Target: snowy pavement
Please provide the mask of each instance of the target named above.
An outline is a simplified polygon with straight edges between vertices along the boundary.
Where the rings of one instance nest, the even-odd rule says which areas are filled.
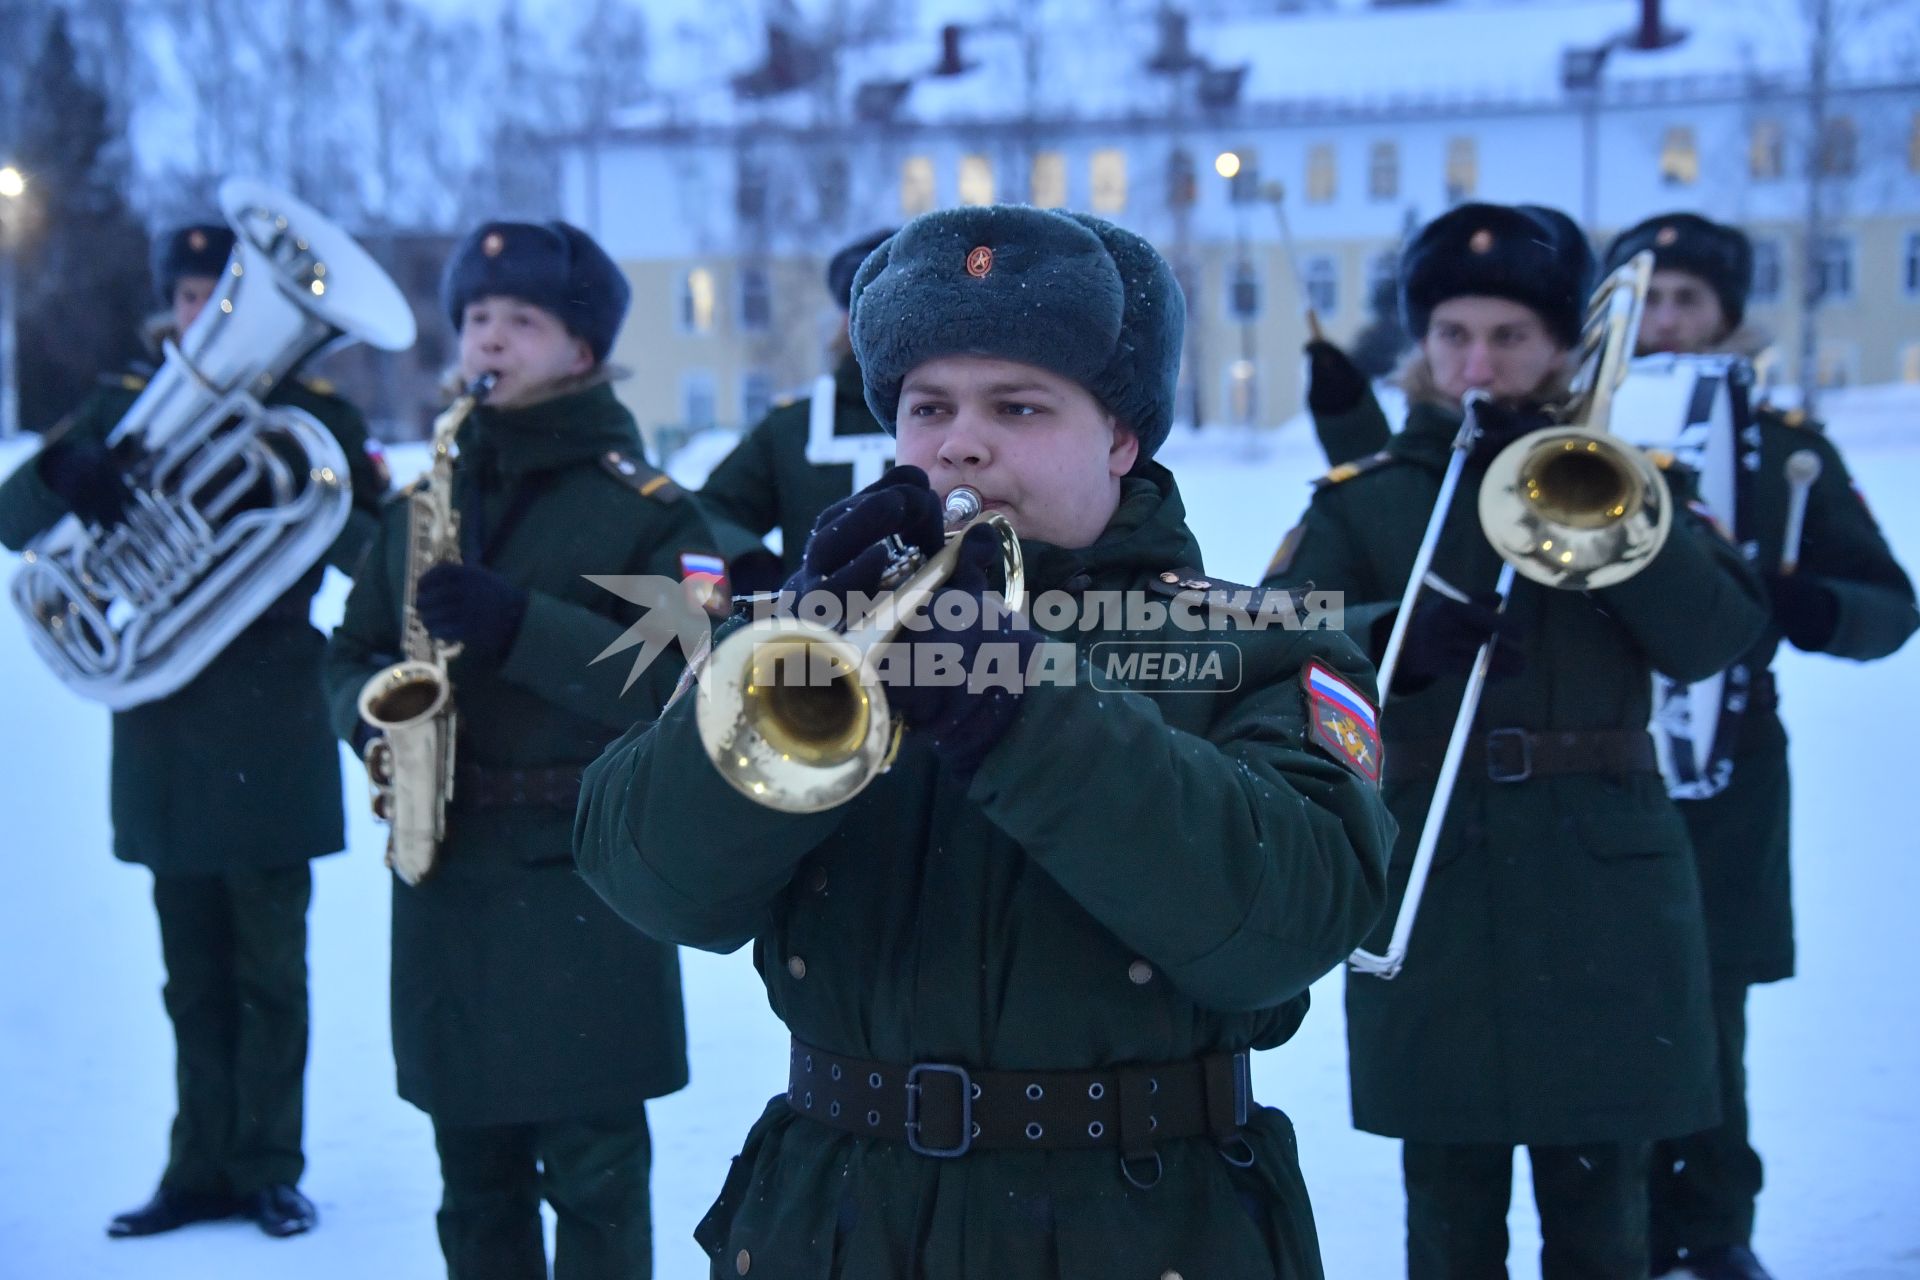
[[[320,1230],[289,1242],[269,1241],[249,1224],[218,1224],[147,1240],[107,1241],[105,1219],[145,1199],[163,1164],[172,1097],[169,1032],[159,997],[162,969],[147,872],[111,860],[106,815],[106,713],[65,693],[33,656],[16,619],[0,617],[0,716],[14,749],[0,788],[8,870],[0,914],[0,1276],[68,1280],[329,1280],[443,1275],[432,1221],[439,1183],[426,1119],[394,1095],[386,1016],[388,875],[378,863],[383,837],[366,814],[357,762],[346,764],[351,853],[316,863],[311,950],[313,1014],[305,1188],[321,1208]],[[1769,1168],[1756,1245],[1786,1280],[1884,1280],[1920,1276],[1920,984],[1902,947],[1920,891],[1913,752],[1920,729],[1920,643],[1871,668],[1786,652],[1779,667],[1793,746],[1801,978],[1755,991],[1750,1007],[1753,1132]],[[706,1274],[690,1237],[750,1121],[784,1084],[785,1047],[746,954],[684,954],[693,1085],[653,1106],[657,1275],[682,1280]],[[1332,1280],[1402,1275],[1398,1145],[1349,1128],[1338,973],[1316,987],[1316,1008],[1293,1043],[1256,1059],[1257,1096],[1293,1115]],[[1214,573],[1252,581],[1300,509],[1317,462],[1299,423],[1257,443],[1216,433],[1176,439],[1167,449]],[[1835,436],[1907,564],[1920,567],[1920,398],[1907,389],[1834,400]],[[1521,1171],[1513,1216],[1513,1275],[1532,1280],[1539,1240]],[[336,618],[343,582],[334,577],[315,614]],[[18,445],[0,447],[0,471],[24,455]]]

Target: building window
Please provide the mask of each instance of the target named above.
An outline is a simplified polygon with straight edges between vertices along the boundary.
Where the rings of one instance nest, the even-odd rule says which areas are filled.
[[[681,379],[681,399],[683,423],[688,428],[695,431],[713,427],[716,417],[715,388],[713,376],[703,369],[684,372]]]
[[[1172,208],[1188,208],[1195,203],[1197,196],[1197,171],[1192,153],[1182,148],[1176,148],[1169,152],[1167,170],[1168,205]]]
[[[1338,310],[1338,267],[1334,259],[1326,256],[1313,256],[1303,264],[1303,285],[1309,306],[1321,317],[1330,317]]]
[[[1260,199],[1258,153],[1250,147],[1241,147],[1225,153],[1216,162],[1216,170],[1228,178],[1230,201],[1236,204],[1251,203]]]
[[[764,332],[771,325],[771,287],[768,272],[764,267],[756,265],[743,265],[739,272],[739,328],[745,332]]]
[[[1241,260],[1229,266],[1227,296],[1230,315],[1235,320],[1245,322],[1254,320],[1260,313],[1260,282],[1257,268],[1249,261]]]
[[[1372,144],[1370,151],[1369,176],[1369,197],[1375,200],[1393,200],[1398,198],[1399,166],[1397,144],[1391,141],[1379,141]]]
[[[1820,388],[1843,388],[1857,381],[1858,352],[1853,343],[1829,343],[1822,345],[1818,353],[1816,379]]]
[[[1063,207],[1067,202],[1066,165],[1063,153],[1056,151],[1042,151],[1034,155],[1031,167],[1029,201],[1035,206],[1045,208]]]
[[[1449,203],[1457,203],[1473,196],[1477,190],[1478,172],[1476,142],[1471,138],[1457,137],[1449,140],[1447,146],[1445,172],[1446,195]]]
[[[1669,185],[1691,185],[1698,180],[1699,164],[1695,132],[1691,126],[1670,126],[1665,132],[1660,155],[1660,173],[1663,182]]]
[[[1118,214],[1124,212],[1127,204],[1127,174],[1125,153],[1118,149],[1104,149],[1093,153],[1091,160],[1091,207],[1094,212],[1102,214]]]
[[[1909,297],[1920,297],[1920,232],[1908,232],[1905,238],[1903,260],[1903,292]]]
[[[736,212],[742,220],[752,222],[764,219],[768,211],[768,179],[765,165],[754,157],[740,156],[736,168]]]
[[[1236,425],[1247,426],[1254,424],[1258,408],[1257,368],[1251,360],[1237,359],[1227,365],[1225,393],[1228,420]]]
[[[742,376],[740,388],[742,423],[749,426],[760,422],[771,409],[774,393],[772,377],[761,371],[749,371]]]
[[[1776,302],[1780,295],[1783,276],[1781,245],[1777,239],[1769,237],[1753,239],[1753,272],[1749,298],[1752,303],[1764,305]]]
[[[1858,131],[1855,122],[1849,116],[1836,116],[1827,121],[1820,148],[1820,171],[1827,176],[1851,176],[1857,171]]]
[[[964,205],[988,205],[994,203],[994,180],[991,162],[985,155],[970,154],[961,156],[958,179],[958,191],[960,202]]]
[[[1777,180],[1784,175],[1784,134],[1781,124],[1775,119],[1755,121],[1751,129],[1749,141],[1749,175],[1756,180]]]
[[[1822,238],[1815,263],[1816,297],[1820,300],[1850,300],[1854,293],[1854,245],[1850,236],[1829,236]]]
[[[1909,343],[1902,348],[1899,363],[1902,381],[1909,384],[1920,384],[1920,343]]]
[[[903,215],[910,217],[931,211],[935,206],[935,191],[934,170],[931,158],[926,156],[910,156],[901,165],[900,202]]]
[[[1373,256],[1368,263],[1365,301],[1376,313],[1393,314],[1397,306],[1399,255],[1393,251],[1383,251]]]
[[[851,182],[849,162],[845,155],[833,154],[821,158],[815,169],[816,194],[819,218],[824,222],[836,226],[844,221],[849,207]]]
[[[711,333],[713,328],[715,301],[715,282],[713,273],[709,268],[697,267],[686,272],[682,279],[679,300],[679,327],[683,333],[702,335]]]
[[[1313,144],[1308,150],[1306,174],[1306,200],[1310,203],[1328,203],[1333,201],[1337,194],[1337,169],[1336,154],[1333,144]]]

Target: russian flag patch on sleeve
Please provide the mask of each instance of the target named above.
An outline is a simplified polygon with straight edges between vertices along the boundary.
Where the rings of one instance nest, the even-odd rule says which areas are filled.
[[[681,552],[679,559],[683,582],[691,600],[714,616],[725,617],[731,610],[730,590],[727,583],[724,560],[718,555],[694,552]]]
[[[1300,678],[1308,700],[1309,738],[1365,780],[1378,784],[1381,775],[1382,751],[1375,708],[1354,685],[1317,660],[1303,667]]]

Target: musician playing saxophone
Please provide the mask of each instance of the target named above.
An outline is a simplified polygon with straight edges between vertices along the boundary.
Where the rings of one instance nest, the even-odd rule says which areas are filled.
[[[1514,1146],[1527,1145],[1544,1236],[1543,1275],[1630,1280],[1647,1275],[1647,1143],[1710,1125],[1716,1112],[1704,931],[1684,828],[1664,789],[1647,729],[1653,669],[1694,680],[1718,670],[1754,641],[1763,620],[1760,589],[1735,548],[1681,506],[1663,546],[1634,577],[1589,591],[1555,590],[1521,578],[1502,611],[1491,590],[1502,565],[1480,523],[1475,495],[1494,455],[1546,419],[1540,406],[1562,397],[1580,337],[1594,259],[1577,226],[1554,210],[1470,203],[1424,227],[1402,257],[1402,309],[1418,345],[1401,374],[1412,404],[1407,425],[1378,457],[1329,472],[1277,557],[1267,584],[1344,588],[1348,629],[1378,655],[1412,568],[1471,391],[1490,398],[1475,414],[1484,429],[1442,524],[1433,567],[1463,598],[1428,589],[1415,605],[1382,711],[1386,798],[1402,827],[1390,867],[1390,900],[1402,898],[1450,732],[1479,646],[1492,637],[1491,669],[1443,825],[1403,973],[1390,981],[1362,972],[1347,977],[1351,1088],[1356,1127],[1403,1140],[1409,1275],[1418,1279],[1504,1274]]]
[[[630,604],[584,575],[693,577],[725,600],[713,543],[695,504],[645,460],[634,418],[615,396],[608,356],[630,295],[618,268],[588,235],[565,223],[488,222],[467,235],[447,264],[440,296],[459,341],[459,384],[495,375],[491,390],[460,425],[451,485],[460,543],[458,556],[424,571],[409,562],[410,501],[393,501],[326,657],[335,728],[362,750],[370,732],[358,712],[363,685],[402,654],[410,583],[418,619],[436,641],[459,650],[447,665],[458,726],[453,786],[434,868],[417,885],[395,877],[391,934],[392,1021],[399,1094],[432,1118],[444,1187],[437,1223],[450,1277],[545,1277],[540,1198],[558,1215],[557,1253],[563,1274],[610,1280],[650,1275],[649,1144],[644,1102],[680,1088],[688,1079],[676,953],[631,930],[582,883],[572,868],[570,831],[581,771],[621,731],[656,714],[684,667],[674,648],[632,678],[628,660],[593,661],[638,620]]]
[[[1736,533],[1766,580],[1771,617],[1760,639],[1739,659],[1751,673],[1725,788],[1712,796],[1678,802],[1692,838],[1707,924],[1714,1022],[1719,1040],[1720,1125],[1656,1144],[1651,1189],[1653,1275],[1689,1275],[1702,1280],[1767,1280],[1750,1244],[1763,1168],[1748,1135],[1744,1061],[1747,987],[1792,977],[1795,961],[1789,866],[1789,783],[1787,746],[1771,664],[1779,643],[1861,661],[1885,657],[1899,648],[1919,625],[1912,585],[1894,558],[1832,440],[1802,413],[1763,406],[1757,412],[1760,464],[1746,476],[1748,491]],[[1744,322],[1754,263],[1751,244],[1741,230],[1684,212],[1653,217],[1621,234],[1608,249],[1610,264],[1650,249],[1656,261],[1639,343],[1643,352],[1756,354],[1761,340]],[[1810,479],[1794,485],[1788,461],[1800,454],[1817,460]]]
[[[299,1234],[315,1224],[314,1208],[296,1188],[304,1168],[302,1133],[307,1031],[306,918],[311,886],[308,860],[344,847],[341,775],[318,679],[322,640],[307,618],[326,563],[353,573],[372,533],[386,481],[360,413],[318,381],[286,378],[266,403],[305,409],[339,439],[351,471],[354,510],[330,551],[184,688],[112,716],[111,811],[115,857],[150,867],[166,972],[165,1003],[175,1035],[177,1092],[168,1163],[150,1202],[113,1218],[107,1229],[115,1237],[149,1235],[208,1220],[248,1215],[272,1236]],[[108,376],[0,488],[0,541],[18,550],[71,512],[99,530],[116,526],[132,498],[123,463],[105,447],[108,435],[144,389],[152,368],[142,365]],[[144,329],[153,345],[186,331],[214,292],[235,240],[228,226],[203,223],[159,236],[153,247],[153,279],[162,310]]]

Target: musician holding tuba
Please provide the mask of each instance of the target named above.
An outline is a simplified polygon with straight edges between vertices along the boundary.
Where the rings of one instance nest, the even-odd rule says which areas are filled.
[[[175,691],[115,710],[112,720],[111,810],[115,857],[150,867],[167,977],[164,998],[175,1036],[177,1097],[168,1162],[150,1202],[111,1219],[112,1237],[149,1235],[216,1218],[249,1217],[273,1237],[299,1234],[315,1225],[314,1207],[297,1188],[304,1168],[302,1137],[308,1022],[305,921],[312,887],[308,860],[344,847],[340,771],[318,678],[323,640],[307,618],[326,563],[352,574],[371,535],[386,480],[358,411],[317,381],[288,375],[265,399],[266,406],[301,409],[335,438],[351,472],[352,509],[324,555],[294,568],[297,579]],[[127,530],[130,512],[147,499],[133,475],[137,449],[108,446],[110,436],[159,374],[144,364],[110,376],[0,488],[0,542],[19,550],[72,514],[102,539]],[[200,223],[168,232],[153,243],[153,279],[162,310],[144,331],[155,348],[180,341],[223,285],[236,237],[226,225]],[[229,323],[249,324],[244,302]]]
[[[1659,1142],[1654,1149],[1650,1220],[1654,1276],[1681,1274],[1705,1280],[1767,1280],[1750,1246],[1762,1165],[1748,1138],[1744,1061],[1747,987],[1793,976],[1794,957],[1789,867],[1789,786],[1787,744],[1770,663],[1782,639],[1803,650],[1867,661],[1894,653],[1920,625],[1913,589],[1856,490],[1836,446],[1804,413],[1758,408],[1758,465],[1745,476],[1747,501],[1728,517],[1766,581],[1771,617],[1759,641],[1739,659],[1751,674],[1729,754],[1732,770],[1718,794],[1678,801],[1693,842],[1706,917],[1714,1022],[1718,1037],[1721,1122],[1713,1128]],[[1650,250],[1655,262],[1639,344],[1643,353],[1756,355],[1757,337],[1742,325],[1752,274],[1752,247],[1742,231],[1687,212],[1651,217],[1617,237],[1607,252],[1610,265]]]
[[[799,616],[742,624],[718,642],[697,689],[605,754],[587,774],[574,846],[581,873],[631,921],[655,936],[722,952],[752,941],[771,1005],[793,1033],[787,1087],[754,1126],[698,1238],[717,1277],[772,1273],[871,1280],[964,1272],[1016,1279],[1137,1275],[1320,1277],[1320,1259],[1289,1120],[1253,1100],[1249,1052],[1287,1041],[1306,1012],[1306,987],[1361,937],[1380,907],[1389,825],[1377,795],[1371,671],[1342,634],[1296,626],[1290,603],[1204,576],[1173,475],[1152,456],[1169,433],[1186,307],[1169,267],[1146,241],[1098,218],[1026,207],[990,205],[923,214],[867,256],[852,284],[851,334],[869,405],[896,436],[900,467],[822,513],[791,581]],[[844,638],[872,669],[816,685],[753,658],[833,639],[800,627],[814,609],[856,615]],[[1229,600],[1273,626],[1191,631],[1175,624]],[[1212,644],[1224,667],[1175,680],[1154,675]],[[836,789],[849,743],[878,742],[860,777]],[[1025,592],[1039,627],[994,607]],[[898,609],[922,621],[896,630],[866,621]],[[965,520],[960,540],[943,546],[947,513]]]
[[[448,463],[391,504],[327,653],[326,680],[337,731],[360,750],[423,727],[370,694],[403,658],[445,679],[441,742],[453,766],[391,741],[394,880],[391,931],[392,1024],[399,1094],[432,1118],[443,1183],[438,1232],[450,1278],[547,1275],[540,1208],[543,1196],[557,1214],[556,1254],[563,1274],[610,1280],[652,1274],[646,1100],[679,1090],[688,1080],[676,953],[630,929],[573,872],[569,838],[581,771],[621,731],[656,714],[684,668],[675,646],[631,676],[627,660],[595,661],[656,619],[585,575],[692,581],[725,598],[709,531],[692,500],[645,460],[634,418],[616,397],[607,358],[630,298],[622,272],[588,234],[568,224],[490,221],[465,236],[445,268],[440,299],[458,337],[460,386]],[[428,849],[400,849],[424,829]],[[432,813],[443,816],[443,837],[434,841]],[[416,535],[423,501],[433,519]],[[703,640],[709,615],[692,610]]]
[[[1389,877],[1396,906],[1407,896],[1423,835],[1430,838],[1424,899],[1400,970],[1361,952],[1347,981],[1351,1086],[1356,1127],[1402,1140],[1410,1277],[1503,1275],[1514,1146],[1528,1146],[1548,1276],[1645,1277],[1648,1143],[1710,1125],[1716,1113],[1704,932],[1685,828],[1664,790],[1646,728],[1653,668],[1690,680],[1720,669],[1754,641],[1763,619],[1759,586],[1731,545],[1671,497],[1640,451],[1610,444],[1601,407],[1578,438],[1530,434],[1558,420],[1578,358],[1594,259],[1577,226],[1554,210],[1469,203],[1427,224],[1402,257],[1402,309],[1417,346],[1402,371],[1412,409],[1383,455],[1329,472],[1277,557],[1268,586],[1316,583],[1346,590],[1346,626],[1378,656],[1399,640],[1382,715],[1386,799],[1401,824]],[[1431,520],[1434,580],[1424,579],[1397,638],[1393,632]],[[1598,366],[1613,369],[1631,352],[1626,323]],[[1579,566],[1578,555],[1609,546],[1636,560]],[[1597,315],[1610,317],[1634,298],[1608,291]],[[1453,790],[1427,823],[1451,756]],[[1448,733],[1477,696],[1479,710],[1458,738]],[[1437,503],[1445,479],[1458,480],[1459,499]],[[1527,571],[1503,570],[1494,540]],[[1393,916],[1369,940],[1384,953]],[[1558,530],[1538,518],[1552,508],[1566,524]],[[1489,505],[1512,516],[1489,528]],[[1480,431],[1463,433],[1463,405]]]

